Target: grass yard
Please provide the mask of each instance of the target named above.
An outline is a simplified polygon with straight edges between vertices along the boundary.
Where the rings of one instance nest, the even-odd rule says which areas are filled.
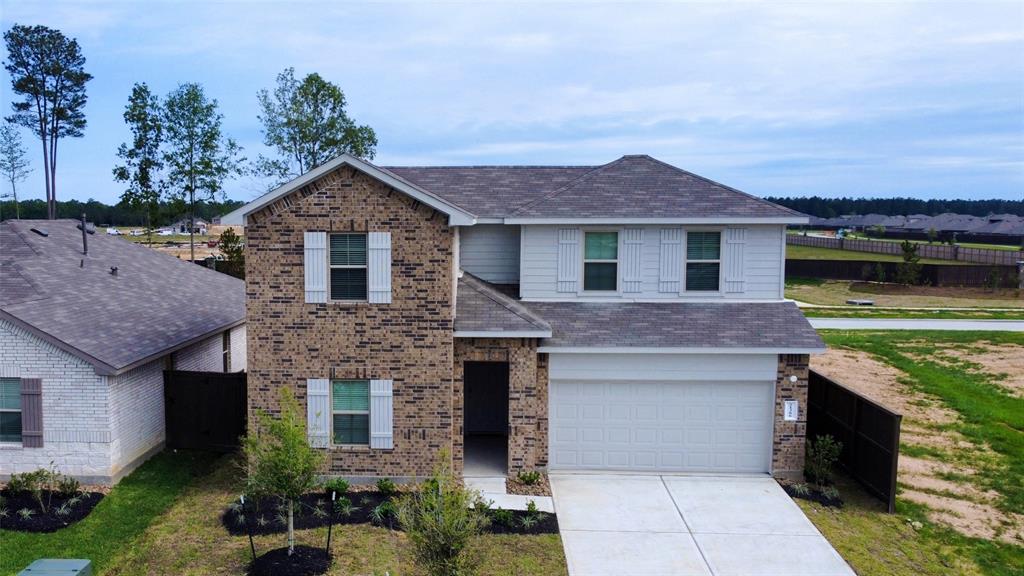
[[[800,502],[810,517],[859,574],[979,574],[987,576],[1024,575],[1024,333],[928,331],[825,331],[823,335],[833,354],[846,355],[846,363],[833,363],[831,375],[904,414],[896,515],[888,515],[854,486],[843,486],[851,505],[836,512]],[[909,522],[921,522],[917,530]]]
[[[163,453],[141,467],[137,472],[120,483],[86,520],[54,534],[0,533],[0,547],[3,551],[0,574],[13,574],[38,557],[84,557],[93,559],[98,575],[177,575],[242,574],[251,557],[247,537],[230,536],[219,521],[225,506],[239,495],[238,469],[232,455],[213,461],[207,456]],[[336,526],[331,539],[335,562],[329,574],[337,576],[354,574],[402,576],[415,573],[408,543],[403,533],[365,525]],[[483,557],[480,576],[555,576],[568,574],[559,535],[486,535],[479,537],[478,551]],[[296,532],[297,544],[322,547],[326,540],[326,527]],[[286,545],[285,534],[255,537],[257,554]]]
[[[1014,289],[1006,289],[995,291],[985,288],[918,286],[906,286],[853,281],[789,277],[786,280],[785,297],[820,306],[845,306],[848,299],[872,299],[878,307],[911,308],[987,308],[994,309],[1005,308],[1024,309],[1024,294]]]
[[[1024,320],[1024,309],[1016,311],[978,309],[974,310],[927,310],[847,306],[845,307],[809,307],[801,309],[805,316],[811,318],[857,318],[880,319],[933,319],[946,320],[953,319],[976,320]]]
[[[193,479],[208,472],[213,459],[209,455],[181,452],[175,453],[165,452],[154,457],[121,481],[84,520],[55,533],[26,533],[0,530],[0,574],[15,574],[36,559],[48,557],[90,558],[98,572],[103,573],[117,563],[115,557],[124,550],[130,549],[151,523],[174,503]]]
[[[786,251],[786,258],[801,260],[846,260],[880,262],[903,262],[902,255],[884,254],[846,250],[787,244]],[[965,265],[975,265],[970,262],[926,258],[922,258],[919,263],[924,264]]]
[[[997,244],[980,243],[966,242],[961,242],[957,241],[956,244],[961,247],[1008,251],[1020,251],[1020,246]],[[862,234],[857,233],[847,236],[856,239],[866,239],[874,241],[897,243],[898,244],[903,242],[903,239],[883,238],[872,237]],[[913,243],[926,245],[930,243],[926,240],[909,240]],[[935,240],[932,244],[937,245],[943,244]]]

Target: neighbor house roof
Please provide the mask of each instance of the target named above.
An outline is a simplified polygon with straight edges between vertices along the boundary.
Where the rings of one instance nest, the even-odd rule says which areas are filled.
[[[744,303],[702,302],[669,303],[563,302],[526,302],[529,308],[547,321],[552,327],[553,336],[540,344],[550,351],[621,349],[643,350],[650,349],[674,349],[682,351],[770,351],[780,353],[807,353],[824,351],[824,342],[793,302]]]
[[[245,321],[245,282],[107,234],[88,234],[88,255],[83,255],[82,232],[75,220],[35,221],[22,220],[0,222],[0,316],[93,365],[99,374],[117,374]],[[33,232],[33,228],[44,232],[46,236]]]
[[[466,272],[462,272],[458,282],[458,289],[456,301],[455,337],[524,337],[545,338],[551,336],[551,326],[522,303],[504,293],[496,287]]]
[[[510,224],[544,221],[563,223],[628,223],[632,221],[671,223],[763,223],[802,224],[807,222],[807,216],[675,167],[645,155],[624,156],[607,164],[595,166],[443,166],[425,167],[401,166],[379,167],[360,159],[343,155],[227,214],[220,220],[225,224],[242,224],[246,216],[311,183],[318,178],[344,165],[351,166],[447,214],[452,225],[472,225],[482,219]]]

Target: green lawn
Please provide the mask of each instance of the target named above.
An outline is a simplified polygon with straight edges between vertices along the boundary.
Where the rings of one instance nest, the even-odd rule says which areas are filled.
[[[50,534],[0,532],[0,575],[14,574],[38,557],[92,558],[98,576],[243,574],[250,557],[248,538],[232,536],[221,525],[220,514],[240,493],[239,469],[233,456],[213,457],[165,452],[145,464],[115,487],[86,519],[64,530]],[[408,541],[403,533],[367,525],[335,526],[332,538],[333,564],[329,575],[381,575],[402,576],[415,573]],[[478,538],[476,549],[483,557],[479,576],[563,576],[568,573],[559,535],[485,535]],[[326,543],[326,528],[296,531],[297,544],[321,547]],[[257,554],[286,545],[285,534],[255,537]]]
[[[987,310],[983,309],[975,310],[904,310],[889,308],[878,308],[858,306],[846,307],[807,307],[801,309],[805,316],[811,318],[867,318],[890,319],[940,319],[944,320],[953,319],[976,320],[1024,320],[1024,311]]]
[[[969,479],[950,476],[948,480],[966,483],[995,495],[994,506],[1007,514],[1024,514],[1024,398],[1011,395],[1000,384],[1002,376],[984,371],[979,364],[943,353],[951,349],[969,355],[983,343],[988,347],[1024,346],[1024,333],[991,332],[911,331],[822,331],[829,347],[843,347],[864,351],[901,371],[912,389],[935,398],[958,415],[958,419],[942,426],[966,439],[966,446],[956,447],[956,454],[925,446],[900,446],[903,456],[926,457],[945,462],[951,459],[965,461],[978,470]],[[808,514],[860,574],[894,574],[901,575],[961,573],[1006,576],[1024,574],[1024,541],[1016,545],[966,536],[928,520],[928,508],[897,497],[898,516],[883,516],[856,504],[839,512]],[[903,524],[909,519],[923,522],[922,530],[908,530]],[[985,458],[970,446],[987,447]]]
[[[85,519],[67,528],[54,533],[44,534],[7,531],[0,530],[0,574],[15,574],[37,558],[90,558],[99,574],[110,568],[116,555],[132,547],[149,525],[170,507],[194,478],[208,471],[213,460],[209,455],[180,451],[176,453],[164,452],[154,457],[118,483]]]
[[[902,255],[884,254],[846,250],[787,244],[786,251],[786,258],[800,260],[846,260],[880,262],[903,262]],[[926,264],[965,265],[975,265],[975,263],[959,261],[938,259],[922,258],[919,263]]]
[[[1019,251],[1021,248],[1017,246],[997,244],[962,242],[957,241],[956,245],[963,247],[986,249],[1008,251]],[[848,237],[858,239],[866,239],[874,241],[898,243],[901,243],[905,240],[890,238],[882,238],[872,237],[858,233],[849,235]],[[928,240],[910,240],[910,242],[917,244],[929,244]],[[936,241],[931,244],[939,245],[943,244]]]

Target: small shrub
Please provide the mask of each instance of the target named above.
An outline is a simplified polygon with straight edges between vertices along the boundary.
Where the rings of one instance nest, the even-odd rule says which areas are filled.
[[[28,521],[31,517],[35,515],[35,510],[28,508],[23,508],[18,511],[19,516],[24,520]]]
[[[389,478],[380,478],[376,483],[376,487],[379,492],[386,496],[392,496],[398,492],[398,488],[394,481]]]
[[[830,434],[816,437],[807,443],[806,448],[805,475],[813,482],[819,485],[830,484],[832,477],[832,469],[841,454],[842,444],[834,439]]]
[[[387,525],[390,526],[391,522],[396,516],[396,508],[394,503],[389,500],[385,500],[370,510],[370,518],[372,522],[378,525],[383,526]]]
[[[493,510],[492,515],[494,521],[500,525],[509,528],[513,528],[515,525],[515,516],[511,510],[504,509],[499,507],[499,508]]]
[[[31,478],[28,473],[24,473],[20,474],[12,474],[6,486],[8,491],[12,494],[16,494],[31,491],[30,484]]]
[[[62,497],[69,498],[78,494],[81,490],[81,485],[79,481],[71,476],[63,475],[57,475],[60,477],[57,481],[57,491]]]
[[[884,265],[880,262],[876,262],[875,267],[875,280],[880,283],[884,283],[886,280],[886,270]]]
[[[479,494],[460,485],[455,478],[448,463],[449,455],[442,453],[432,478],[436,482],[422,486],[418,491],[400,497],[397,501],[397,517],[411,544],[416,565],[431,576],[467,576],[473,574],[480,562],[480,555],[474,553],[471,544],[487,525],[488,521],[486,514],[475,506],[480,499]]]
[[[334,478],[324,484],[325,491],[328,493],[335,492],[338,496],[342,496],[348,493],[350,486],[349,482],[343,478]]]
[[[539,518],[534,516],[526,515],[520,519],[520,526],[525,530],[529,530],[539,523]]]
[[[823,497],[830,500],[840,500],[840,492],[836,487],[832,486],[825,486],[821,491]]]
[[[317,504],[317,505],[313,507],[313,516],[319,519],[326,518],[328,515],[327,511],[321,502]]]
[[[72,506],[71,508],[66,501],[55,510],[55,514],[59,517],[63,518],[69,516],[72,510]]]
[[[535,470],[529,471],[522,471],[518,473],[517,478],[518,481],[523,484],[532,486],[540,482],[541,478],[541,473]]]
[[[799,497],[805,498],[810,495],[811,491],[810,487],[805,483],[797,483],[791,486],[794,493]]]
[[[345,518],[349,517],[358,510],[358,507],[354,507],[348,497],[342,496],[337,498],[334,505],[336,513]]]

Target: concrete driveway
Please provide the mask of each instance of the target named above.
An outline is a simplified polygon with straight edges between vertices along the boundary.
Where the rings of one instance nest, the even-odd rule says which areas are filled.
[[[551,474],[550,479],[570,576],[658,576],[667,575],[762,576],[855,576],[852,570],[772,478],[743,476],[718,477],[597,474]]]

